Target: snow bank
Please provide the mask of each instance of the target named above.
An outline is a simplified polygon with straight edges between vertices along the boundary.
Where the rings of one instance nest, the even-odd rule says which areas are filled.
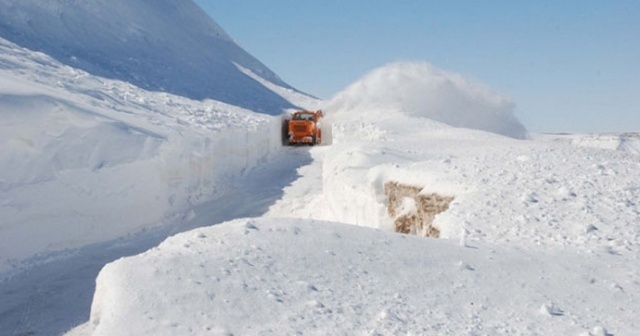
[[[639,327],[635,313],[640,307],[639,293],[632,277],[617,277],[626,273],[628,266],[622,259],[606,253],[587,257],[570,253],[545,253],[512,248],[496,248],[482,244],[466,247],[444,240],[433,240],[326,222],[274,218],[241,220],[184,233],[170,238],[156,248],[138,256],[122,259],[106,266],[99,274],[89,322],[66,335],[175,335],[316,334],[320,335],[477,334],[505,335],[522,334],[575,335],[595,329],[605,329],[616,335],[633,334]]]
[[[505,245],[563,247],[572,247],[585,252],[598,250],[635,257],[640,243],[640,224],[638,220],[640,192],[636,182],[640,180],[640,163],[635,154],[587,147],[577,147],[570,144],[518,140],[461,129],[422,127],[420,119],[407,119],[402,126],[384,122],[366,124],[364,138],[356,140],[349,124],[334,123],[334,138],[341,140],[326,151],[323,167],[323,187],[330,210],[331,220],[392,230],[394,226],[386,211],[389,201],[384,192],[384,185],[390,181],[417,187],[425,194],[435,193],[455,198],[448,210],[436,216],[433,223],[441,238],[457,240],[464,236],[470,240]],[[342,135],[344,129],[348,135]]]
[[[526,130],[513,115],[514,103],[508,98],[479,83],[471,81],[457,74],[446,72],[424,62],[399,62],[382,67],[371,72],[332,99],[327,108],[328,114],[336,114],[334,119],[345,119],[340,114],[347,114],[365,121],[378,118],[385,114],[397,112],[414,117],[424,117],[456,127],[460,127],[483,130],[521,139],[527,136]]]
[[[23,260],[32,256],[117,238],[143,229],[162,225],[164,218],[225,192],[229,182],[268,158],[269,154],[280,148],[280,120],[214,101],[198,102],[168,94],[147,92],[128,84],[98,77],[64,66],[45,55],[22,49],[4,40],[0,40],[0,134],[0,273],[19,266]]]

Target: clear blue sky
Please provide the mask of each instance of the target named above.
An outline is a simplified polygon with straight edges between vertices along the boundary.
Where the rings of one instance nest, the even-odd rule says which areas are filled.
[[[374,68],[399,60],[423,60],[443,69],[480,81],[513,98],[517,105],[515,113],[530,131],[567,132],[640,131],[640,0],[530,1],[497,0],[493,1],[365,0],[196,0],[237,43],[273,70],[284,80],[298,89],[323,98],[330,98]]]

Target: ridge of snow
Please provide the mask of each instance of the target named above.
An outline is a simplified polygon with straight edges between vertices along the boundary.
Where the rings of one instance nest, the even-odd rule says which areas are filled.
[[[318,110],[322,105],[322,101],[316,98],[293,89],[274,84],[262,78],[249,69],[239,64],[235,64],[243,73],[260,83],[267,88],[300,108],[311,110]],[[296,108],[291,110],[297,110]]]

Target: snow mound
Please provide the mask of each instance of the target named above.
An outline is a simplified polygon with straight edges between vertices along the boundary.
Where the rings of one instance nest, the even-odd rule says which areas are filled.
[[[398,335],[402,334],[439,335],[487,334],[492,335],[534,334],[545,335],[577,335],[603,324],[615,334],[633,334],[639,326],[634,312],[640,309],[640,302],[633,278],[616,279],[616,274],[623,274],[628,267],[624,260],[609,254],[586,256],[569,253],[548,253],[476,245],[472,248],[460,246],[452,241],[426,239],[347,225],[296,219],[263,218],[238,220],[181,234],[168,239],[158,247],[138,256],[121,259],[106,266],[99,274],[89,322],[71,331],[67,335],[230,335],[297,334],[330,335]],[[541,306],[545,307],[553,301],[551,313],[541,314]],[[612,290],[610,284],[615,282],[626,291]]]
[[[333,98],[326,110],[335,114],[334,119],[345,118],[339,114],[351,114],[364,120],[385,116],[376,114],[378,110],[387,113],[400,112],[411,117],[424,117],[456,127],[476,129],[500,134],[519,139],[527,137],[526,128],[513,116],[514,103],[508,98],[490,89],[484,85],[466,79],[460,75],[444,71],[424,62],[398,62],[374,70]]]
[[[0,5],[0,36],[21,46],[50,55],[61,63],[83,70],[95,75],[125,81],[150,91],[162,91],[199,100],[209,98],[256,111],[279,115],[284,109],[293,107],[291,103],[241,71],[236,65],[240,65],[271,84],[294,90],[268,68],[241,48],[203,11],[192,0],[83,0],[79,1],[57,0],[1,0]]]

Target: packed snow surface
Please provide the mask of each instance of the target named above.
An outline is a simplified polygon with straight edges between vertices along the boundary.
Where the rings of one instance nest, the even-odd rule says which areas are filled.
[[[535,334],[578,335],[595,327],[614,325],[618,320],[629,321],[616,330],[621,334],[632,334],[639,326],[634,315],[638,305],[637,286],[623,259],[607,253],[591,258],[568,252],[543,252],[512,248],[498,248],[483,244],[461,246],[451,240],[432,240],[327,222],[304,221],[297,219],[248,219],[196,230],[170,238],[158,247],[136,257],[123,259],[106,266],[98,277],[90,324],[85,326],[94,335],[168,335],[209,334],[220,335],[303,334],[326,335],[402,335],[411,334],[434,335],[494,335]]]
[[[308,108],[324,107],[327,116],[324,125],[330,145],[312,147],[280,147],[280,120],[216,101],[195,101],[163,93],[148,92],[126,83],[96,77],[0,39],[0,154],[3,160],[0,169],[0,329],[11,334],[60,334],[77,325],[69,335],[212,334],[368,334],[483,335],[487,334],[630,335],[638,330],[637,313],[640,309],[640,156],[629,147],[597,148],[568,141],[534,137],[525,141],[526,131],[513,116],[511,100],[476,83],[421,63],[397,63],[375,70],[328,102],[319,103],[285,87],[272,86],[248,67],[236,68],[276,94]],[[396,234],[383,187],[390,181],[417,187],[424,194],[435,193],[455,198],[448,209],[433,220],[442,240]],[[416,206],[407,201],[406,213]]]
[[[0,36],[21,46],[46,53],[62,63],[99,76],[122,80],[152,91],[161,91],[197,99],[213,99],[256,111],[277,114],[294,105],[241,71],[238,67],[248,68],[256,76],[277,86],[292,89],[268,68],[237,45],[218,24],[191,0],[82,0],[78,1],[58,0],[0,0]]]

